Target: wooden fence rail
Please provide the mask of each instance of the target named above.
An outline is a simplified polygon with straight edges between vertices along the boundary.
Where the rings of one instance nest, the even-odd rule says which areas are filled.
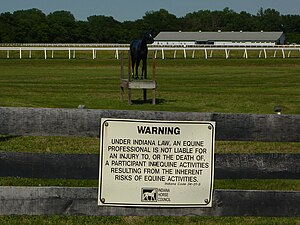
[[[244,141],[300,142],[300,115],[277,115],[205,113],[161,112],[113,110],[65,109],[23,108],[0,107],[0,134],[12,136],[10,137],[0,136],[0,143],[7,138],[12,138],[17,135],[40,136],[82,136],[99,137],[100,118],[119,118],[157,120],[188,121],[216,121],[216,140]],[[163,215],[167,216],[178,215],[223,216],[262,216],[295,217],[300,216],[300,191],[282,191],[218,190],[214,191],[212,208],[158,208],[132,207],[97,207],[97,188],[40,187],[0,187],[0,215],[93,215],[98,216],[105,215],[138,216]],[[0,177],[12,177],[78,179],[98,179],[98,172],[99,156],[95,155],[19,153],[4,150],[0,155]],[[215,161],[215,179],[300,179],[300,154],[216,154]]]
[[[213,208],[140,208],[128,207],[97,207],[97,188],[44,187],[0,187],[0,215],[76,215],[109,216],[117,215],[124,216],[155,216],[159,215],[170,216],[184,216],[188,215],[209,216],[266,216],[289,217],[296,217],[300,215],[300,192],[271,191],[215,190],[213,200]]]
[[[262,141],[285,142],[300,142],[300,115],[255,114],[235,114],[213,113],[197,113],[150,111],[103,110],[76,109],[40,108],[18,108],[0,107],[0,134],[11,135],[49,136],[88,136],[95,137],[99,136],[100,118],[106,117],[117,118],[140,119],[158,120],[191,121],[216,121],[216,140],[245,141]]]

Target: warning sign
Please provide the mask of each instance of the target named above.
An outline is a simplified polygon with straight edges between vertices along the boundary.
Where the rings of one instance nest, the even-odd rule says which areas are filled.
[[[215,122],[187,121],[156,121],[123,119],[101,118],[100,145],[100,160],[98,205],[115,206],[167,207],[212,207],[212,202],[214,162]]]

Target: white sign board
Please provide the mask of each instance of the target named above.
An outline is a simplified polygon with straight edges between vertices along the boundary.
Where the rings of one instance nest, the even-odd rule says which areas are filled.
[[[212,202],[214,162],[215,122],[187,121],[155,121],[123,119],[101,118],[100,145],[100,160],[98,205],[107,206],[130,206],[153,207],[212,207]]]

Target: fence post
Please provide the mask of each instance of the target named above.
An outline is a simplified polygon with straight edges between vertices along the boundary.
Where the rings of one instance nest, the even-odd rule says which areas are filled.
[[[115,57],[118,61],[119,58],[119,55],[118,48],[117,47],[115,53]]]
[[[244,58],[248,59],[248,55],[247,50],[245,47]]]
[[[283,47],[282,50],[282,57],[285,58],[285,53]]]
[[[164,50],[162,48],[162,59],[165,59]]]
[[[47,51],[45,47],[44,50],[44,58],[47,59]]]

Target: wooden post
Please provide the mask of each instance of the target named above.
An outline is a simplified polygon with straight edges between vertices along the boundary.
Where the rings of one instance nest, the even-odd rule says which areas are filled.
[[[155,84],[155,88],[156,86],[156,61],[154,53],[153,55],[152,70],[152,80],[154,80]],[[153,89],[152,94],[152,104],[154,104],[155,106],[156,102],[156,89],[157,88]]]
[[[124,62],[123,58],[124,60],[123,51],[121,54],[121,61],[120,76],[120,97],[123,102],[124,92],[124,88],[122,84],[122,80],[124,79]]]
[[[131,58],[130,51],[128,51],[128,81],[132,80],[131,79],[131,73],[132,75],[131,66]]]
[[[155,88],[156,90],[155,71],[156,66],[155,61],[155,54],[153,54],[153,61],[152,65],[153,71],[152,80],[146,80],[147,79],[147,75],[146,73],[145,76],[145,80],[132,80],[132,73],[131,56],[129,50],[128,53],[128,75],[127,80],[124,76],[124,55],[122,51],[121,57],[120,78],[120,96],[121,100],[123,100],[124,94],[124,89],[128,88],[128,104],[132,104],[131,97],[132,99],[132,89],[138,89],[143,91],[143,98],[145,102],[147,99],[147,89],[151,89],[153,91],[152,98],[152,103],[155,104],[155,93],[156,95]],[[147,69],[146,67],[146,72],[147,74]]]
[[[128,82],[132,81],[131,80],[131,73],[132,75],[131,66],[131,55],[129,50],[128,53]],[[131,90],[132,89],[128,88],[128,104],[132,104],[131,99]]]
[[[143,100],[146,101],[147,99],[147,89],[143,89]]]

